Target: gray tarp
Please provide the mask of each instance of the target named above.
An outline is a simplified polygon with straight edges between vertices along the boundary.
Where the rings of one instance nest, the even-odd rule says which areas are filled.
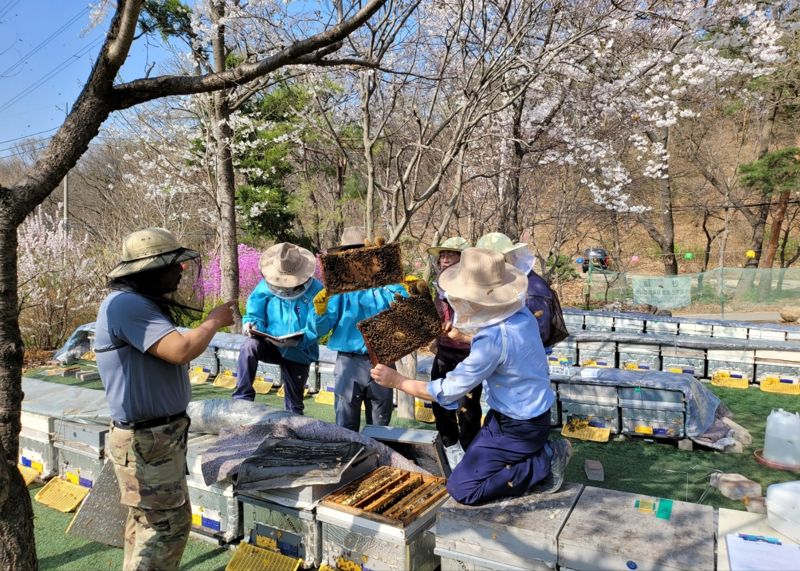
[[[23,377],[22,382],[22,388],[24,395],[22,410],[55,418],[66,419],[78,422],[105,424],[110,423],[110,410],[103,391],[49,382],[31,378]]]

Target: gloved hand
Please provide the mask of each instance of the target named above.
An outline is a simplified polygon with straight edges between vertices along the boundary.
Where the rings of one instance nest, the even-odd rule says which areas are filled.
[[[255,329],[254,324],[249,322],[245,322],[247,323],[243,323],[242,329],[242,333],[246,336],[248,337],[252,337],[253,335],[252,331]]]
[[[315,311],[318,315],[324,315],[327,310],[328,301],[329,297],[325,288],[323,288],[316,294],[313,300],[314,307]]]
[[[423,294],[428,293],[429,289],[426,281],[420,279],[413,275],[407,275],[403,280],[402,284],[405,288],[409,295]]]

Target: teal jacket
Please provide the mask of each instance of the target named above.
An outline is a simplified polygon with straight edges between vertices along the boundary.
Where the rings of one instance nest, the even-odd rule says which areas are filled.
[[[250,295],[246,305],[246,313],[243,319],[243,323],[253,323],[256,329],[274,336],[281,336],[302,331],[305,335],[297,346],[286,348],[278,348],[284,358],[299,363],[309,363],[317,361],[319,357],[319,338],[316,333],[313,298],[322,288],[322,284],[316,279],[312,278],[312,282],[308,290],[300,296],[289,300],[278,297],[270,289],[266,282],[262,279]]]
[[[332,331],[331,336],[328,342],[328,347],[334,351],[362,354],[368,354],[363,337],[356,326],[358,322],[388,309],[396,294],[407,297],[408,293],[402,284],[393,284],[387,286],[333,295],[329,299],[326,313],[316,317],[316,332],[319,338]]]

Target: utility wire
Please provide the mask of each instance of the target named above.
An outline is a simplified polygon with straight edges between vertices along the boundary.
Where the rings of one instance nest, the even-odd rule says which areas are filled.
[[[0,73],[0,77],[6,76],[20,66],[26,63],[27,59],[39,52],[43,48],[57,37],[61,33],[83,16],[89,10],[89,6],[85,7],[69,20],[43,40],[13,64]]]
[[[51,132],[59,128],[54,126],[54,128],[48,129],[34,133],[27,134],[22,136],[7,140],[1,141],[0,140],[0,144],[4,144],[25,139],[29,139],[38,135]],[[0,152],[13,149],[15,147],[10,147],[6,149],[0,149]]]
[[[15,5],[19,3],[19,0],[11,0],[4,10],[3,8],[0,12],[0,19],[4,18],[14,7]]]
[[[11,99],[0,105],[0,113],[4,112],[16,103],[24,98],[33,91],[42,85],[48,80],[62,71],[67,67],[77,61],[92,50],[106,38],[103,36],[99,36],[89,44],[85,46],[45,74],[44,76],[23,90]]]

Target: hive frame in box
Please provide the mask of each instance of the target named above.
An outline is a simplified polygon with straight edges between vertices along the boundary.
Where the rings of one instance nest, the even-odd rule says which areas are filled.
[[[404,276],[399,242],[393,242],[385,245],[354,248],[326,254],[320,257],[323,275],[323,282],[329,295],[378,287],[402,282]]]

